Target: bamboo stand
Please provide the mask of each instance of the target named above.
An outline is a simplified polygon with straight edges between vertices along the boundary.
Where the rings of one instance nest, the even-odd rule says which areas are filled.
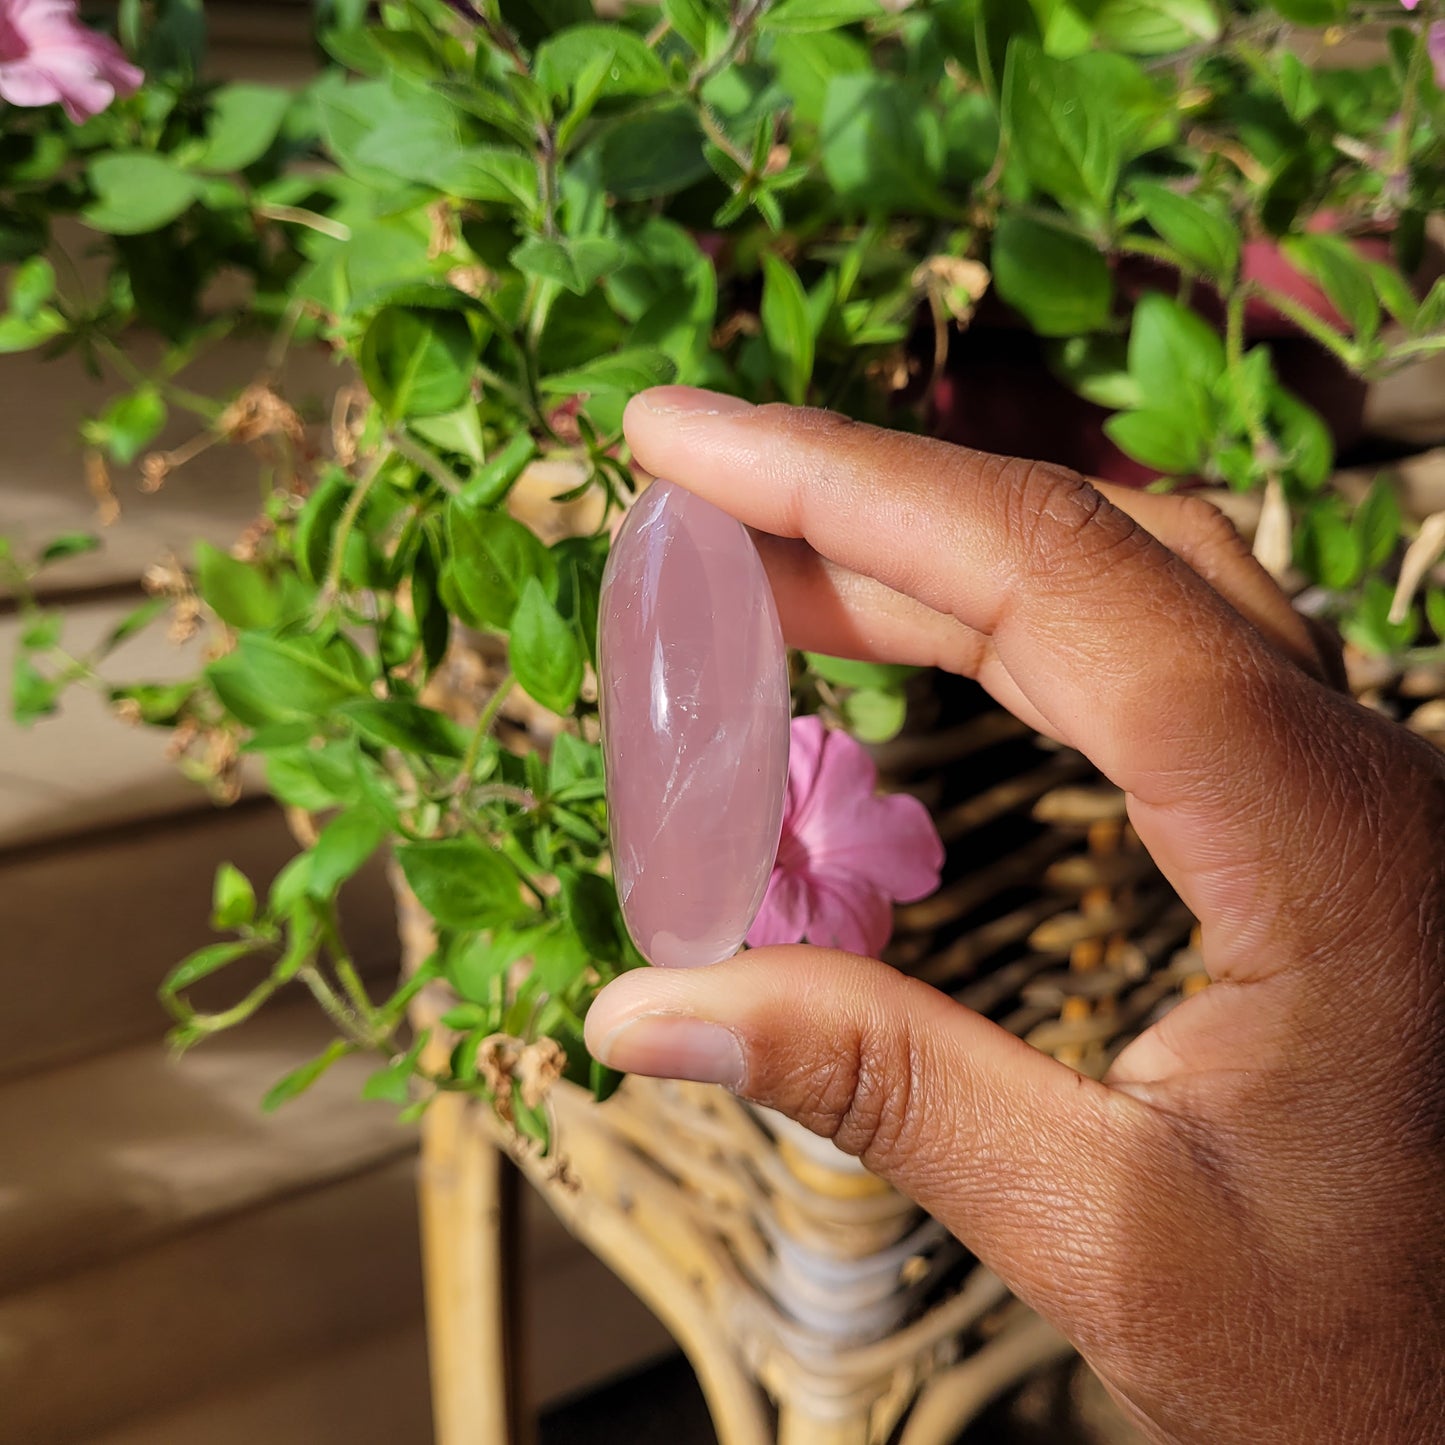
[[[555,1135],[568,1175],[532,1155],[512,1155],[568,1228],[625,1281],[670,1329],[696,1370],[723,1445],[946,1445],[998,1395],[1069,1352],[1068,1344],[911,1203],[849,1159],[714,1088],[633,1078],[603,1107],[567,1084],[554,1091]],[[1082,1072],[1099,1077],[1128,1041],[1205,980],[1194,924],[1128,827],[1123,797],[1074,754],[1039,743],[1006,713],[928,693],[915,710],[920,731],[879,751],[882,772],[929,803],[950,852],[943,887],[931,900],[900,910],[890,960]],[[500,1151],[513,1149],[488,1110],[454,1096],[437,1101],[426,1121],[421,1182],[438,1445],[522,1445],[521,1412],[507,1358],[516,1291],[508,1286]],[[432,952],[430,929],[414,900],[398,888],[404,954],[412,966]],[[1408,724],[1445,746],[1445,701],[1406,704]],[[449,1000],[422,994],[416,1022],[432,1026]]]

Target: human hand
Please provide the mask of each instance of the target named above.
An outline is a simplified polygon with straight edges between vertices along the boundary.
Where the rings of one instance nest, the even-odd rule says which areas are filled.
[[[1201,925],[1210,986],[1127,1046],[1102,1084],[1080,1076],[943,995],[878,963],[814,947],[761,948],[703,970],[630,972],[602,991],[586,1022],[592,1052],[619,1070],[721,1083],[833,1140],[925,1207],[1073,1342],[1148,1436],[1166,1442],[1375,1442],[1445,1440],[1445,761],[1429,745],[1322,684],[1326,666],[1311,634],[1222,520],[1200,501],[1094,488],[1061,468],[991,457],[814,413],[666,387],[633,400],[626,431],[639,464],[719,504],[757,531],[791,644],[810,650],[946,668],[975,678],[1023,720],[1080,750],[1127,794],[1132,825]]]

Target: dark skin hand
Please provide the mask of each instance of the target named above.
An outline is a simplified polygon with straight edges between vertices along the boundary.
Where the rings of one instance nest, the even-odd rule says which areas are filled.
[[[1445,761],[1431,746],[1335,691],[1316,640],[1220,517],[1199,501],[1096,488],[1060,468],[987,456],[817,413],[666,387],[633,400],[626,431],[639,464],[721,505],[757,532],[792,645],[834,654],[943,667],[975,678],[1023,720],[1080,750],[1128,795],[1129,815],[1146,847],[1200,922],[1211,987],[1183,1003],[1124,1050],[1103,1083],[1087,1080],[930,988],[873,961],[808,947],[758,949],[708,969],[628,973],[603,991],[586,1022],[591,1049],[620,1070],[717,1082],[832,1139],[929,1210],[1077,1346],[1148,1438],[1162,1442],[1416,1445],[1445,1436]]]

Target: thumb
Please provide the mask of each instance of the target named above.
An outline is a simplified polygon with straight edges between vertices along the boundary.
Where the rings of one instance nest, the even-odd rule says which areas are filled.
[[[880,963],[836,951],[797,946],[757,949],[704,969],[633,971],[613,981],[596,999],[585,1022],[588,1048],[605,1064],[626,1072],[722,1084],[749,1101],[777,1110],[854,1155],[941,1221],[1018,1293],[1061,1325],[1070,1315],[1071,1261],[1097,1278],[1102,1251],[1117,1234],[1123,1195],[1139,1181],[1128,1163],[1145,1105],[1076,1073],[943,994]]]

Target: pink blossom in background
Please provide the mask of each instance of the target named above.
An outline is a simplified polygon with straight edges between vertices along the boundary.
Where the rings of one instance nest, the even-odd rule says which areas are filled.
[[[82,25],[77,18],[75,0],[0,0],[0,97],[16,106],[31,107],[61,103],[70,119],[79,124],[104,110],[119,96],[132,94],[144,80],[143,72],[128,61],[115,41]]]
[[[909,795],[878,795],[876,767],[866,750],[846,732],[828,730],[816,716],[792,721],[789,775],[781,840],[775,865],[762,906],[746,940],[753,947],[804,942],[876,957],[892,936],[892,903],[916,901],[937,890],[944,858],[943,846],[924,804]]]
[[[1437,83],[1441,88],[1445,90],[1445,21],[1435,21],[1430,28],[1428,38],[1428,47]]]

